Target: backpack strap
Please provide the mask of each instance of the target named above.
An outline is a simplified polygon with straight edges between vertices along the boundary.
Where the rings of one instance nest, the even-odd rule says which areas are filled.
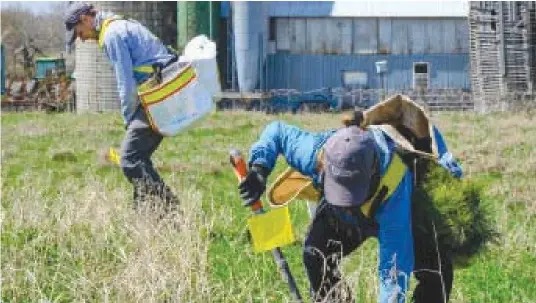
[[[360,207],[364,215],[370,218],[374,216],[376,211],[384,202],[388,200],[401,182],[408,168],[407,167],[400,156],[395,152],[384,175],[381,177],[379,185],[377,187],[376,192]]]

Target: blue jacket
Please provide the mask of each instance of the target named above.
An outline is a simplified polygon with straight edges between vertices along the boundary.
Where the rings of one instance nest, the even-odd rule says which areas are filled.
[[[388,299],[394,296],[398,298],[397,302],[404,302],[414,262],[413,241],[411,226],[411,195],[413,183],[412,173],[408,170],[402,181],[387,201],[381,205],[375,216],[380,228],[378,233],[379,249],[380,302],[392,302]],[[316,171],[317,163],[317,154],[328,138],[333,134],[335,130],[315,133],[304,131],[296,127],[280,122],[272,122],[265,128],[258,141],[251,147],[249,165],[255,164],[262,165],[271,171],[275,165],[278,155],[282,154],[290,166],[309,177],[318,185],[320,177]],[[381,175],[385,174],[391,159],[395,151],[395,145],[388,135],[373,125],[370,129],[375,137],[377,151],[380,156],[380,169]],[[434,127],[434,138],[437,144],[440,164],[457,177],[461,177],[461,169],[448,151],[445,143],[438,129]]]
[[[150,65],[157,63],[165,64],[175,56],[169,53],[164,44],[145,27],[139,23],[133,20],[116,20],[109,25],[103,37],[103,45],[105,53],[112,63],[116,78],[119,95],[121,102],[121,110],[123,119],[126,125],[132,120],[133,116],[139,105],[136,89],[137,85],[147,78],[148,75],[134,72],[134,68],[139,66]],[[96,18],[96,26],[98,32],[100,30],[102,22],[107,18],[114,15],[110,13],[99,12]]]

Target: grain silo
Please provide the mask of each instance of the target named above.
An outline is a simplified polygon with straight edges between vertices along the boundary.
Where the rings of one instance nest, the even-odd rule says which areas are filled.
[[[75,70],[76,86],[76,95],[77,99],[76,106],[76,111],[80,113],[85,112],[96,112],[115,111],[120,108],[120,102],[118,94],[114,72],[110,63],[98,45],[96,41],[89,41],[83,42],[79,40],[76,42],[75,55],[76,66]]]
[[[76,63],[75,72],[76,82],[77,112],[88,112],[115,111],[121,108],[114,75],[111,65],[102,51],[97,47],[97,43],[93,41],[81,42],[79,39],[76,43]],[[92,3],[98,11],[109,12],[136,20],[147,27],[150,31],[162,40],[165,45],[176,47],[177,25],[176,26],[177,6],[176,2],[149,1],[133,2],[105,1]]]

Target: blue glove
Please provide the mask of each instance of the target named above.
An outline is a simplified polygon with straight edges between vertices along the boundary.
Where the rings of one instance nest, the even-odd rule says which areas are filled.
[[[461,178],[463,175],[462,169],[461,168],[450,152],[445,152],[439,160],[439,164],[450,172],[453,176],[457,178]]]

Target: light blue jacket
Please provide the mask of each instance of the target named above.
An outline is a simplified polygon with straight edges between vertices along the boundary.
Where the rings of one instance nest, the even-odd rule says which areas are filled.
[[[379,242],[379,261],[380,293],[379,302],[393,302],[389,299],[395,296],[397,302],[404,302],[406,293],[409,288],[409,280],[414,264],[414,258],[413,241],[411,225],[411,197],[413,182],[412,173],[408,170],[402,181],[387,201],[381,205],[374,217],[379,224],[378,238]],[[335,130],[315,133],[304,131],[296,127],[280,122],[272,122],[265,128],[258,141],[251,147],[249,165],[255,164],[262,165],[271,171],[275,165],[278,155],[282,154],[290,166],[309,177],[318,185],[320,178],[316,170],[317,154],[322,146]],[[380,156],[380,168],[381,176],[385,173],[395,151],[395,145],[389,136],[378,128],[370,127],[376,142],[377,151]],[[438,129],[434,127],[434,135],[438,148],[440,164],[451,172],[454,176],[461,177],[462,173],[461,169],[448,151],[442,136]]]
[[[104,34],[103,41],[103,47],[114,68],[121,105],[121,111],[124,122],[128,125],[139,105],[136,89],[136,85],[140,83],[148,77],[148,75],[134,72],[134,68],[139,66],[150,65],[157,63],[165,64],[175,56],[169,53],[164,44],[145,27],[136,21],[123,19],[112,22]],[[106,18],[113,16],[113,13],[99,12],[96,18],[96,25],[97,31],[100,31],[102,23]]]

